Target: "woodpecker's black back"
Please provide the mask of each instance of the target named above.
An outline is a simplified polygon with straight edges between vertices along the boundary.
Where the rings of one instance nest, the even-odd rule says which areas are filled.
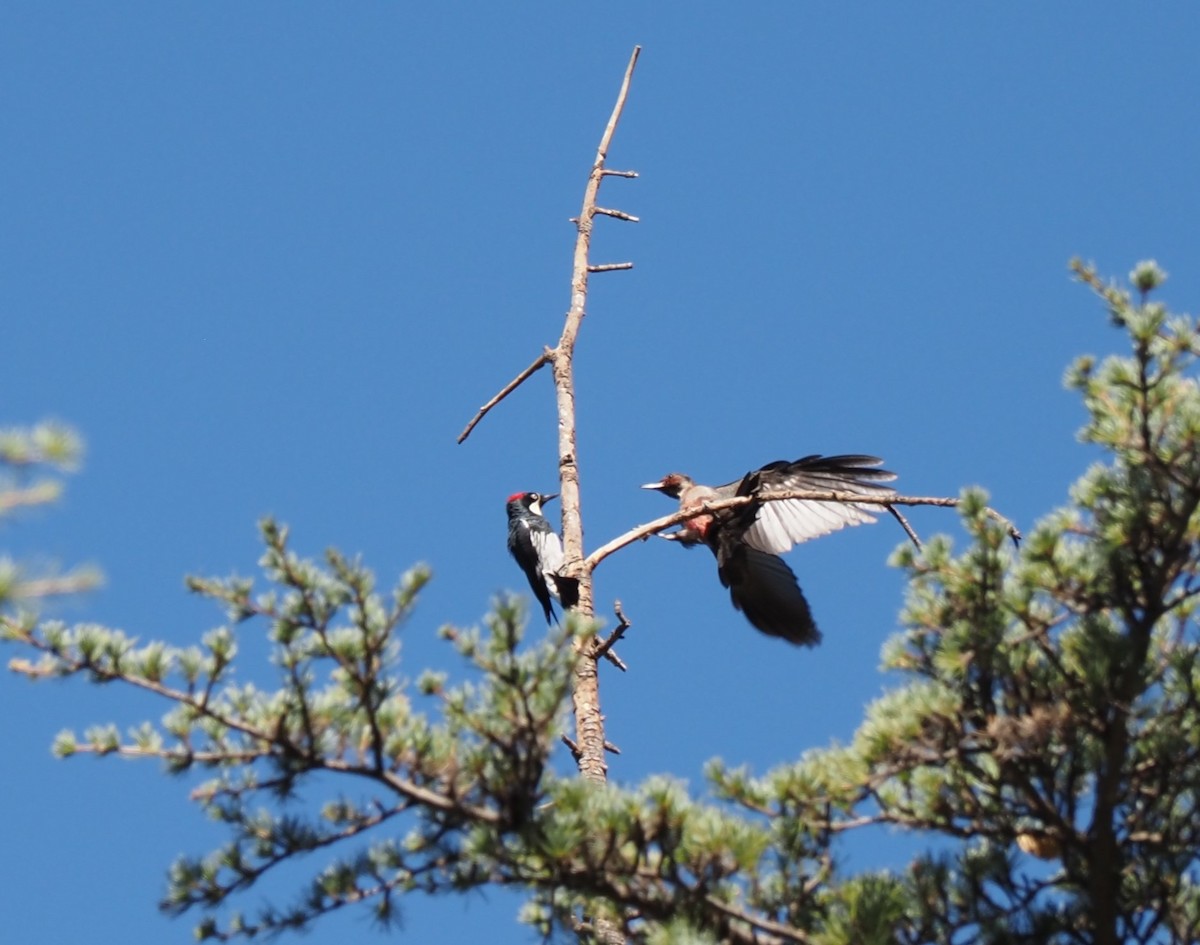
[[[551,598],[559,598],[564,606],[571,607],[577,602],[577,583],[558,575],[564,561],[560,538],[541,512],[541,505],[557,496],[534,493],[517,493],[508,498],[506,508],[508,519],[508,548],[525,575],[534,594],[542,608],[548,623],[557,620]]]

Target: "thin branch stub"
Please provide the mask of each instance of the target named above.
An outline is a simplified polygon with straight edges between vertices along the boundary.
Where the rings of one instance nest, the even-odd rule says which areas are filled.
[[[604,658],[614,665],[618,669],[623,672],[628,672],[628,667],[620,657],[616,654],[615,650],[609,649],[602,654]]]
[[[639,217],[618,210],[596,206],[593,213],[603,215],[629,222],[640,222]]]
[[[894,506],[888,505],[888,510],[901,526],[917,549],[921,550],[923,546],[919,538],[904,515],[897,510]]]

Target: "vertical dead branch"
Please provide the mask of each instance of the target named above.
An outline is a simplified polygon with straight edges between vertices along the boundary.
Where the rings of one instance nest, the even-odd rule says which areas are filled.
[[[581,211],[576,221],[577,231],[571,289],[571,302],[559,344],[550,354],[558,405],[560,488],[563,519],[564,572],[579,580],[578,614],[587,618],[594,615],[591,569],[585,565],[576,438],[575,393],[573,375],[573,354],[578,333],[585,314],[590,267],[589,255],[593,221],[599,210],[596,203],[599,186],[604,177],[607,154],[625,104],[640,48],[635,46],[626,69],[617,99],[599,145],[586,187]],[[582,777],[594,782],[605,783],[607,774],[604,721],[600,706],[598,666],[600,655],[590,640],[582,644],[576,665],[572,697],[576,723],[575,756]],[[595,937],[604,945],[624,945],[623,929],[609,921],[597,918],[594,925]]]
[[[625,104],[641,47],[634,47],[615,105],[601,139],[589,176],[580,213],[576,221],[577,231],[571,289],[571,302],[559,344],[550,353],[558,405],[560,486],[563,518],[562,538],[565,558],[564,572],[579,580],[579,601],[577,610],[582,616],[591,617],[594,613],[591,572],[584,564],[583,535],[576,439],[575,393],[573,375],[573,354],[578,333],[585,314],[590,269],[589,262],[590,243],[594,218],[599,212],[596,201],[610,145]],[[606,780],[603,718],[600,711],[597,658],[589,644],[578,661],[573,695],[579,767],[583,777],[599,783]]]
[[[631,80],[641,49],[638,45],[632,52],[613,110],[603,133],[588,178],[580,215],[572,221],[577,225],[577,238],[574,250],[570,305],[557,347],[547,349],[478,411],[457,439],[460,445],[488,412],[546,363],[552,367],[558,411],[560,491],[563,517],[562,536],[564,555],[563,574],[578,580],[578,602],[574,610],[586,619],[593,616],[592,564],[585,558],[577,454],[573,358],[576,341],[586,310],[589,273],[632,269],[632,263],[589,264],[592,225],[597,214],[628,222],[639,222],[637,217],[619,210],[596,205],[599,186],[606,176],[633,178],[637,172],[606,170],[607,155],[627,98]],[[600,647],[591,640],[581,644],[573,682],[573,705],[576,722],[576,740],[564,739],[576,759],[582,778],[599,783],[606,782],[605,750],[616,751],[606,740],[599,696],[598,661],[605,656],[624,668],[610,648],[616,637]],[[620,926],[598,918],[593,927],[596,938],[606,945],[623,945],[625,939]],[[628,624],[621,615],[622,629]]]

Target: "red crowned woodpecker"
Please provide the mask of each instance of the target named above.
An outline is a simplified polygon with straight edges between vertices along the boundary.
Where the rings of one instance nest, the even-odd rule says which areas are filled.
[[[534,492],[514,493],[508,497],[506,507],[508,519],[508,548],[525,575],[534,594],[543,610],[548,623],[557,619],[551,598],[559,599],[563,606],[571,608],[577,601],[577,581],[558,575],[563,563],[563,551],[559,536],[542,513],[542,504],[556,498],[558,494],[541,494]]]

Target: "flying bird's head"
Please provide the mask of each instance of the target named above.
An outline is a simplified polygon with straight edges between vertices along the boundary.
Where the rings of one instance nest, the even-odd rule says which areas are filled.
[[[680,473],[670,473],[658,482],[644,484],[641,488],[659,491],[670,498],[679,498],[684,490],[695,483],[689,477]]]

